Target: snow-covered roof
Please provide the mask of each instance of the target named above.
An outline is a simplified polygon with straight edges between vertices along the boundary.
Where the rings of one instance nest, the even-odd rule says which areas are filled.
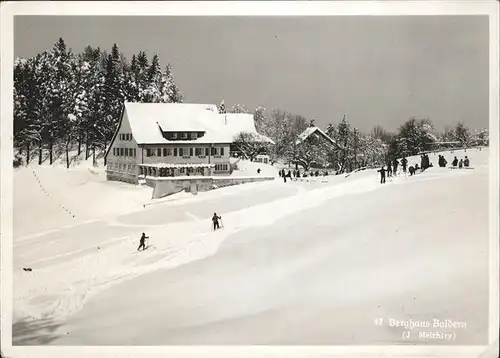
[[[251,134],[254,140],[258,142],[265,142],[274,144],[274,141],[267,137],[257,132],[255,125],[254,118],[253,114],[243,113],[227,113],[219,115],[222,119],[225,125],[232,134],[234,138],[241,133]]]
[[[253,114],[233,113],[219,114],[216,105],[208,104],[176,103],[139,103],[125,102],[125,114],[129,121],[134,139],[139,144],[160,144],[172,142],[163,137],[162,132],[205,132],[204,136],[194,140],[174,140],[177,144],[204,143],[231,143],[240,132],[251,133],[258,141],[274,143],[272,140],[256,131]]]
[[[336,146],[336,142],[330,137],[322,130],[318,127],[314,126],[310,126],[312,127],[309,127],[303,132],[299,135],[296,144],[298,144],[304,141],[305,140],[314,133],[318,132],[327,140],[332,144]]]
[[[137,103],[125,102],[125,113],[129,121],[133,136],[135,140],[138,144],[162,144],[172,142],[163,137],[162,132],[167,132],[171,131],[180,132],[195,132],[193,131],[205,132],[204,136],[195,140],[184,140],[183,143],[228,143],[232,142],[232,134],[223,124],[219,117],[220,116],[215,105],[202,104],[172,103]]]

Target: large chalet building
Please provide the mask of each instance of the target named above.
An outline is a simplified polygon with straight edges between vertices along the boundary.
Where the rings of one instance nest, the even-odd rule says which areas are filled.
[[[219,114],[216,105],[177,103],[134,103],[126,102],[116,131],[106,153],[107,179],[132,183],[138,183],[140,178],[151,177],[172,177],[230,175],[230,146],[236,136],[242,132],[252,133],[263,141],[271,141],[266,137],[256,133],[253,114]]]

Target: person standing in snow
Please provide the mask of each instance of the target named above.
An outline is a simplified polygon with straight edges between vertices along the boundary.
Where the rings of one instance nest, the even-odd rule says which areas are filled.
[[[407,162],[408,163],[407,159],[403,156],[402,160],[401,161],[402,166],[403,170],[403,171],[406,175]]]
[[[462,168],[463,166],[463,161],[464,160],[460,159],[459,164],[459,168]]]
[[[410,176],[414,175],[415,173],[415,168],[412,166],[410,166],[409,169]]]
[[[378,172],[380,173],[381,177],[380,183],[382,184],[386,182],[386,171],[383,166]]]
[[[138,251],[140,251],[141,247],[143,248],[143,252],[146,248],[146,247],[145,243],[146,239],[150,238],[146,236],[145,233],[142,233],[142,235],[140,239],[140,244],[137,250]]]
[[[399,164],[399,161],[395,158],[393,161],[393,171],[395,177],[397,174],[397,168]]]
[[[452,166],[455,167],[457,166],[458,162],[458,160],[456,156],[455,156],[453,161],[452,162]]]
[[[446,167],[447,163],[446,158],[445,160],[444,156],[441,156],[442,160],[442,164],[444,164],[441,166]]]
[[[466,156],[465,155],[464,166],[465,167],[469,167],[470,162],[469,161],[468,157]]]
[[[389,161],[387,165],[387,176],[390,177],[392,176],[392,171],[391,162]]]
[[[215,212],[212,218],[213,226],[213,230],[215,231],[220,228],[219,224],[219,220],[221,220],[221,216],[218,216]]]

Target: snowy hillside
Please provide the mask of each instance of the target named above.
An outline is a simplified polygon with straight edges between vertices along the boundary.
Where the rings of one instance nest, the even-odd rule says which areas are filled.
[[[466,151],[475,170],[431,169],[413,177],[397,176],[381,186],[375,170],[331,177],[327,183],[288,182],[276,181],[250,184],[213,191],[191,198],[152,205],[141,211],[120,215],[15,241],[14,256],[14,342],[20,344],[48,343],[61,345],[136,344],[371,344],[400,342],[401,330],[376,327],[372,323],[375,316],[428,319],[434,318],[467,320],[467,328],[455,343],[477,343],[487,330],[488,273],[488,149]],[[93,174],[80,174],[60,187],[80,189],[100,185],[90,179]],[[210,232],[210,218],[214,211],[222,215],[223,231]],[[137,253],[138,239],[142,231],[150,237],[151,249]],[[24,225],[31,225],[30,218],[25,217]]]

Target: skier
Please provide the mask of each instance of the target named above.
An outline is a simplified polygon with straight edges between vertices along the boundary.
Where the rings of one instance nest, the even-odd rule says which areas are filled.
[[[423,169],[421,170],[425,170],[425,158],[423,154],[421,156],[421,160],[420,167]]]
[[[459,168],[462,168],[463,166],[463,161],[464,160],[460,159],[459,164]]]
[[[138,251],[140,251],[141,247],[143,248],[143,251],[146,250],[145,240],[149,238],[149,237],[146,236],[145,233],[142,233],[142,235],[140,239],[140,244],[137,250]]]
[[[456,156],[455,156],[453,161],[452,164],[453,167],[456,167],[458,163],[458,160]]]
[[[404,174],[405,172],[406,174],[406,167],[408,162],[407,159],[403,156],[402,160],[401,161],[402,166]]]
[[[259,167],[257,170],[257,174],[260,174],[261,170]]]
[[[213,229],[214,231],[220,228],[219,223],[219,219],[221,219],[221,216],[218,216],[215,212],[212,218],[213,224]]]
[[[387,173],[388,177],[391,177],[392,175],[392,171],[391,162],[389,161],[387,165]]]
[[[415,168],[412,166],[410,166],[409,169],[410,176],[414,175],[415,173]]]
[[[386,171],[383,166],[378,172],[379,172],[381,176],[381,180],[380,183],[382,184],[386,182]]]
[[[395,158],[393,161],[393,171],[395,177],[397,174],[397,168],[399,164],[399,161]]]
[[[465,167],[469,167],[470,162],[469,161],[468,157],[466,156],[465,155],[464,166]]]
[[[445,160],[444,156],[441,156],[442,160],[442,164],[444,164],[441,166],[446,167],[447,163],[446,158]]]

